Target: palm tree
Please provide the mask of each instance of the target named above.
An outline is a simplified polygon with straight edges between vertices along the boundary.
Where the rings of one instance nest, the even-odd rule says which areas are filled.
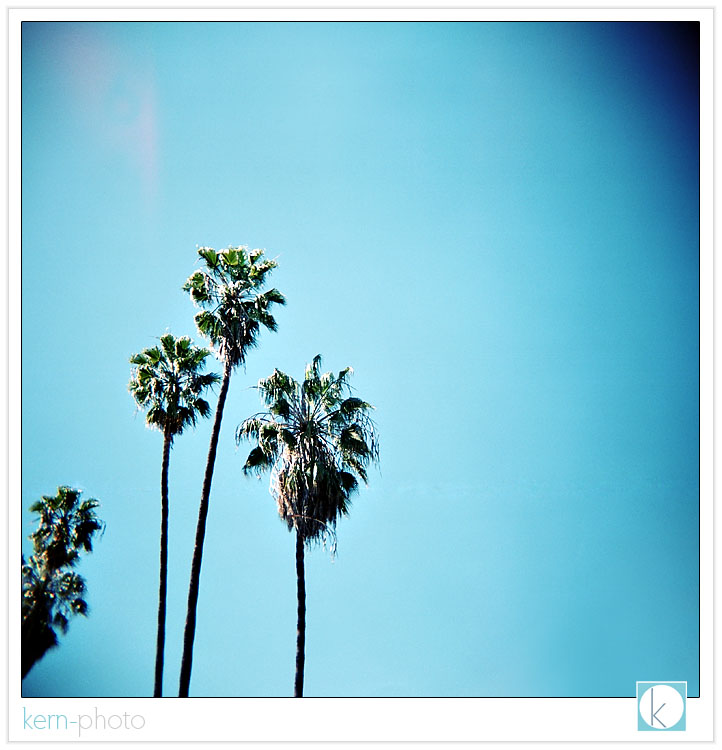
[[[23,679],[33,666],[50,649],[58,645],[57,629],[66,634],[71,616],[78,614],[87,615],[88,605],[84,598],[86,588],[84,579],[74,571],[82,551],[91,552],[93,536],[103,529],[103,524],[94,511],[100,504],[96,499],[81,500],[82,491],[66,486],[59,486],[56,496],[43,496],[41,500],[30,506],[30,511],[39,515],[39,526],[29,538],[33,541],[34,553],[27,562],[22,558],[22,618],[21,667]]]
[[[304,547],[334,535],[337,518],[349,513],[350,497],[359,488],[359,479],[366,483],[368,462],[378,463],[379,454],[378,441],[370,412],[374,407],[352,394],[347,380],[352,368],[343,369],[336,377],[330,372],[320,375],[321,358],[319,354],[306,368],[304,380],[301,384],[279,370],[257,384],[261,397],[268,409],[245,420],[237,429],[236,440],[250,439],[258,443],[250,452],[243,468],[245,474],[271,469],[271,491],[275,498],[280,516],[296,534],[297,612],[297,640],[294,697],[302,697],[305,659],[305,590]]]
[[[208,417],[211,412],[209,404],[202,396],[204,390],[221,380],[216,373],[201,373],[210,351],[194,346],[189,337],[176,338],[170,333],[160,337],[160,346],[149,348],[131,357],[130,362],[134,365],[128,388],[140,408],[146,408],[146,425],[164,432],[161,479],[160,577],[154,691],[154,697],[160,697],[162,692],[165,634],[167,579],[169,495],[168,490],[168,476],[170,452],[174,438],[182,432],[186,426],[195,425],[198,417]]]
[[[223,374],[209,448],[202,490],[191,570],[179,687],[179,697],[188,697],[191,674],[202,556],[214,464],[224,407],[232,370],[245,362],[248,350],[256,346],[262,326],[272,331],[276,330],[277,324],[270,311],[274,304],[286,304],[283,296],[275,287],[263,292],[266,277],[277,265],[276,261],[265,258],[263,250],[238,246],[217,251],[203,246],[197,251],[206,268],[195,271],[182,288],[190,293],[193,302],[202,308],[195,316],[195,322],[200,333],[210,339],[212,347],[223,364]]]

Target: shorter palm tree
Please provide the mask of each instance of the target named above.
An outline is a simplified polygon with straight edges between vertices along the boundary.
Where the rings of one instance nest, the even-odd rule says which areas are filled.
[[[268,409],[245,420],[236,431],[237,443],[246,438],[256,442],[243,467],[245,474],[271,471],[271,492],[275,498],[280,516],[296,534],[297,609],[297,640],[294,697],[302,697],[305,665],[305,631],[306,625],[304,548],[334,533],[337,519],[349,512],[351,495],[358,489],[360,480],[366,483],[368,462],[378,462],[379,452],[377,436],[370,413],[373,408],[370,404],[352,395],[348,380],[352,368],[343,369],[336,377],[330,372],[320,374],[321,358],[318,354],[306,368],[304,381],[300,383],[279,370],[257,384],[261,397]]]
[[[22,558],[22,590],[21,665],[23,678],[48,650],[58,645],[58,631],[67,633],[71,616],[88,614],[88,605],[84,598],[86,589],[84,578],[74,571],[82,551],[91,552],[93,536],[105,527],[94,511],[100,505],[96,499],[81,500],[82,491],[66,486],[59,486],[56,496],[44,496],[30,507],[30,511],[39,515],[39,526],[31,536],[34,552],[27,562]]]
[[[154,697],[162,696],[166,611],[169,501],[168,480],[170,451],[174,438],[188,426],[194,426],[199,416],[208,417],[212,410],[203,396],[204,390],[221,380],[216,373],[202,373],[209,350],[194,346],[189,337],[175,338],[170,332],[160,338],[160,346],[149,348],[131,357],[130,362],[134,366],[128,388],[139,407],[146,409],[146,424],[163,432],[164,437],[161,476],[161,520],[159,597],[154,692]]]

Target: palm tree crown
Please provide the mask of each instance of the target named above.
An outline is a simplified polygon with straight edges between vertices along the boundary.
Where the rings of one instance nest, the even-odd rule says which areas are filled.
[[[94,511],[100,504],[96,499],[81,500],[81,491],[62,485],[55,496],[43,496],[41,500],[30,506],[30,511],[39,515],[38,529],[29,536],[33,543],[34,552],[27,562],[22,559],[22,677],[51,648],[58,644],[56,628],[63,633],[67,632],[71,616],[78,614],[87,615],[88,608],[85,598],[85,580],[74,570],[82,551],[91,552],[93,536],[103,529],[103,524]]]
[[[82,491],[66,486],[58,487],[56,496],[43,496],[41,500],[30,506],[30,511],[39,515],[39,524],[37,530],[29,536],[33,543],[35,553],[31,559],[37,560],[40,567],[50,571],[66,567],[73,567],[79,558],[81,550],[92,552],[92,536],[103,527],[95,512],[100,503],[95,499],[81,500]]]
[[[248,349],[257,345],[257,339],[261,325],[275,332],[277,324],[270,310],[273,303],[286,304],[283,295],[275,288],[262,292],[267,274],[277,266],[276,261],[264,258],[264,251],[260,249],[249,250],[245,245],[217,251],[208,247],[199,248],[198,253],[205,263],[205,269],[195,271],[189,278],[183,288],[190,293],[192,300],[203,309],[195,315],[195,319],[199,332],[209,339],[221,358],[234,367],[244,362]]]
[[[152,347],[132,356],[130,360],[134,367],[128,388],[139,406],[147,409],[146,422],[149,427],[156,427],[165,433],[166,429],[171,437],[181,433],[185,427],[195,425],[198,416],[209,417],[211,410],[209,404],[201,395],[206,388],[217,383],[220,379],[216,373],[202,373],[205,361],[209,354],[208,350],[195,346],[187,336],[177,338],[169,333],[160,337],[160,346]]]
[[[348,378],[352,371],[350,367],[340,371],[336,377],[330,372],[320,374],[321,358],[318,354],[306,368],[304,381],[300,383],[279,370],[259,382],[258,390],[269,411],[254,415],[240,425],[236,434],[238,443],[244,438],[256,441],[257,445],[250,452],[243,468],[245,474],[272,469],[271,490],[276,499],[280,517],[307,543],[317,540],[336,525],[337,517],[348,514],[351,495],[358,489],[359,481],[367,482],[367,467],[370,462],[378,462],[379,451],[377,435],[370,414],[373,407],[362,399],[352,396]]]

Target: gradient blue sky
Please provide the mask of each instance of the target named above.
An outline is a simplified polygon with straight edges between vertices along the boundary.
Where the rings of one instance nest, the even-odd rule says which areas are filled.
[[[22,80],[23,506],[67,483],[100,500],[108,531],[79,569],[87,578],[91,611],[23,681],[28,696],[141,696],[153,693],[162,435],[147,430],[126,389],[130,357],[167,330],[200,341],[182,284],[195,267],[196,245],[264,247],[280,263],[272,281],[287,297],[276,334],[267,334],[231,383],[216,467],[204,556],[191,696],[271,696],[292,694],[296,622],[293,538],[276,516],[266,481],[243,478],[232,433],[258,405],[252,385],[276,366],[298,376],[319,351],[331,370],[352,364],[359,393],[376,405],[383,463],[338,528],[338,557],[317,550],[308,555],[307,696],[632,696],[638,679],[688,680],[690,695],[698,695],[698,393],[698,123],[697,46],[693,25],[600,23],[226,23],[24,23]],[[177,440],[171,458],[170,576],[165,693],[176,694],[192,543],[211,422]],[[25,511],[23,534],[31,533],[34,519]]]

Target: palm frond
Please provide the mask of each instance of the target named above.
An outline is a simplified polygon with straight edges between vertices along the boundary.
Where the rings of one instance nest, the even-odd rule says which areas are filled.
[[[249,454],[243,467],[244,474],[255,472],[260,475],[264,470],[270,468],[273,464],[273,457],[268,454],[259,447],[255,447]]]

